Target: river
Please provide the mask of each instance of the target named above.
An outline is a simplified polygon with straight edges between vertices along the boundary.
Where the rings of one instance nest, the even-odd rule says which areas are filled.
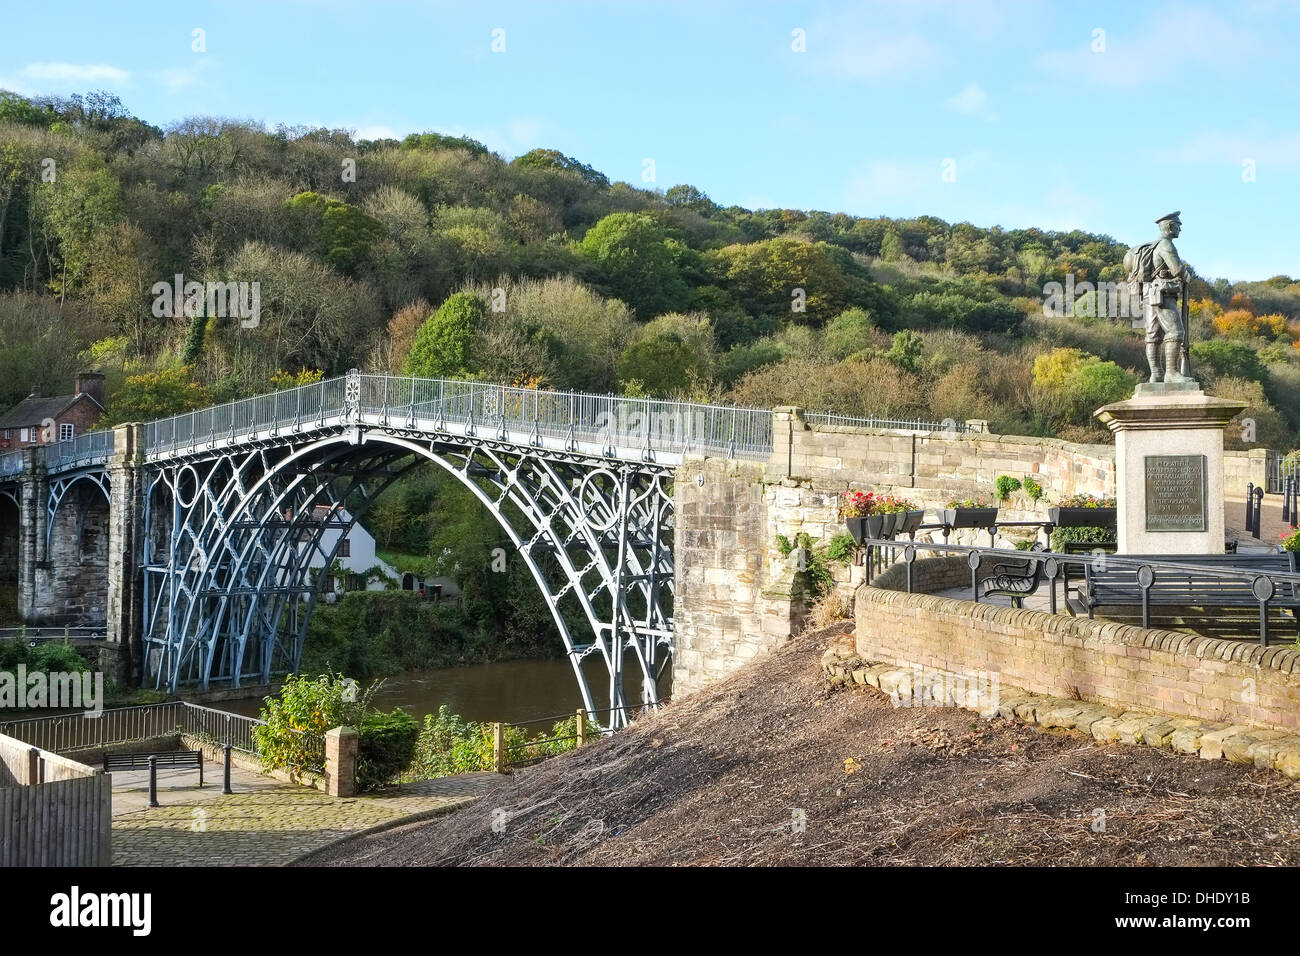
[[[419,719],[445,705],[466,720],[520,722],[571,715],[583,704],[575,676],[567,659],[519,660],[437,669],[410,671],[386,679],[373,704],[386,711],[400,706]],[[601,658],[593,657],[584,662],[584,670],[597,709],[609,707],[608,672]],[[261,698],[224,701],[214,706],[228,711],[255,716],[260,712]],[[639,682],[630,679],[625,685],[628,700],[639,702]],[[671,690],[671,676],[666,674],[659,688],[662,697]],[[629,676],[640,673],[640,667],[630,657],[627,664]],[[603,723],[608,717],[603,713],[598,716]]]

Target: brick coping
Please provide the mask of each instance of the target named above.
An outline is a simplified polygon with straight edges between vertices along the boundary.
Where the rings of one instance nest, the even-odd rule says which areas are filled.
[[[1223,639],[1116,622],[1105,622],[1084,618],[926,594],[910,593],[863,584],[858,590],[857,599],[874,603],[905,607],[944,614],[958,615],[975,621],[1031,629],[1062,637],[1073,637],[1083,642],[1115,644],[1161,651],[1200,659],[1236,662],[1285,674],[1293,673],[1300,660],[1300,650],[1294,643],[1270,645],[1267,649],[1255,643],[1232,639]]]

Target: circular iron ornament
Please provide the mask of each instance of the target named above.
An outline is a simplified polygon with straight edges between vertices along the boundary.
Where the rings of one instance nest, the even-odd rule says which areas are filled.
[[[1137,583],[1143,588],[1148,588],[1154,583],[1155,577],[1155,572],[1149,565],[1143,565],[1138,569],[1137,576]]]
[[[361,376],[358,369],[353,368],[346,374],[344,392],[344,420],[349,421],[358,418],[361,399]]]
[[[580,508],[593,529],[599,531],[608,531],[617,524],[621,500],[621,490],[616,476],[609,470],[601,468],[588,473],[582,479],[578,489],[577,499]],[[594,517],[595,506],[601,503],[599,489],[592,486],[591,481],[600,476],[608,477],[614,484],[613,493],[608,516],[603,524]],[[597,498],[590,497],[594,493]]]
[[[1264,602],[1271,600],[1275,594],[1275,586],[1272,580],[1268,577],[1264,575],[1260,575],[1253,578],[1251,589],[1257,600]]]
[[[193,466],[188,463],[177,470],[175,484],[174,494],[178,505],[183,508],[191,508],[196,502],[201,489],[201,483]],[[193,496],[186,501],[182,493],[183,481],[187,476],[193,481]]]
[[[904,549],[903,556],[904,554],[904,560],[909,564],[914,562],[916,557],[916,551],[915,547],[911,545],[907,545]]]
[[[982,561],[982,556],[980,552],[976,551],[972,551],[968,555],[967,559],[969,567],[973,570],[978,570]]]
[[[1056,558],[1048,558],[1043,563],[1044,570],[1047,576],[1054,579],[1058,574],[1059,570],[1059,564]]]

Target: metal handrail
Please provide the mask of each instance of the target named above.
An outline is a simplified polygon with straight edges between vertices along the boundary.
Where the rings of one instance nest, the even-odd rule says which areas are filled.
[[[207,408],[148,423],[144,427],[145,455],[159,455],[252,438],[332,427],[344,421],[415,430],[442,430],[454,424],[468,433],[533,445],[540,440],[600,442],[607,455],[660,452],[683,453],[696,449],[725,452],[729,457],[767,457],[772,451],[772,412],[765,409],[522,388],[472,381],[364,374],[354,377],[340,377]],[[356,394],[348,394],[349,381],[356,383]]]
[[[1110,554],[1060,553],[1049,551],[1028,551],[967,545],[864,538],[860,546],[867,551],[867,568],[871,569],[873,553],[899,555],[907,564],[907,590],[911,594],[913,586],[912,566],[918,550],[966,554],[971,573],[972,600],[979,603],[978,572],[986,556],[1041,564],[1050,584],[1050,611],[1057,614],[1056,581],[1065,565],[1097,567],[1103,570],[1124,569],[1134,571],[1143,610],[1143,626],[1150,626],[1150,589],[1162,572],[1208,574],[1248,584],[1260,607],[1260,644],[1269,647],[1269,615],[1271,600],[1281,592],[1300,598],[1300,571],[1286,571],[1225,565],[1183,563],[1172,557],[1168,560]]]
[[[944,422],[937,422],[920,419],[901,419],[849,416],[831,412],[804,412],[804,418],[808,423],[833,426],[858,427],[873,429],[931,433],[942,432],[966,433],[976,431],[971,426],[951,420]]]

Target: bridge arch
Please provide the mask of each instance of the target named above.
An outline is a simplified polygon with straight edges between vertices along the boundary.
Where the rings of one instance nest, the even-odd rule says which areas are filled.
[[[206,684],[215,679],[269,681],[273,671],[296,669],[323,580],[307,581],[311,555],[319,552],[325,526],[312,519],[323,502],[336,515],[350,497],[349,521],[324,558],[327,568],[347,532],[379,493],[418,462],[431,461],[459,480],[498,521],[545,597],[589,712],[596,708],[581,665],[587,656],[599,654],[609,672],[611,707],[624,708],[624,656],[630,651],[640,672],[643,704],[658,702],[657,682],[671,654],[672,522],[671,470],[655,463],[615,461],[470,436],[429,435],[414,429],[357,425],[279,449],[264,447],[240,454],[194,455],[151,466],[145,526],[162,521],[159,487],[171,491],[167,554],[146,557],[145,665],[156,686],[174,690],[182,683]],[[589,641],[578,641],[560,609],[565,598],[578,602],[592,634]],[[356,491],[368,482],[379,489],[356,503]],[[625,723],[627,711],[615,711],[611,723]]]

